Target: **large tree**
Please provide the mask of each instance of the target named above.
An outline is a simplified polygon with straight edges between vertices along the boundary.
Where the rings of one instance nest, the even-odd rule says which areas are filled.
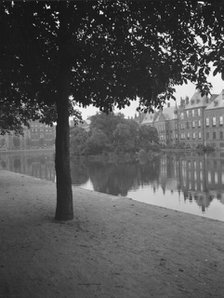
[[[56,109],[56,156],[55,160],[57,180],[57,198],[56,219],[61,220],[73,219],[73,209],[69,154],[69,116],[71,99],[83,106],[93,105],[105,111],[111,111],[114,107],[123,108],[138,96],[143,109],[151,110],[162,106],[166,100],[173,96],[174,86],[190,80],[199,87],[206,91],[209,86],[206,82],[206,76],[209,70],[207,64],[201,60],[207,52],[202,42],[206,42],[206,33],[215,26],[208,18],[203,18],[204,14],[213,14],[213,8],[218,11],[218,7],[201,1],[165,1],[159,0],[149,1],[103,1],[82,0],[77,1],[2,1],[0,5],[0,47],[1,55],[0,78],[0,99],[8,103],[9,111],[14,110],[13,106],[17,106],[17,111],[29,111],[29,117],[41,117],[46,120],[50,109]],[[217,20],[214,14],[212,20]],[[209,29],[204,25],[208,23]],[[202,38],[196,38],[199,34]]]

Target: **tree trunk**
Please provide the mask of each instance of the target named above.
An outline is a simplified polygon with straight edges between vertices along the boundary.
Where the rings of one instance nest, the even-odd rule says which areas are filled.
[[[57,202],[55,220],[69,220],[73,219],[73,207],[72,188],[71,184],[70,163],[70,152],[69,145],[70,147],[69,126],[69,101],[68,97],[64,94],[62,94],[63,98],[59,98],[56,102],[58,116],[56,129],[55,156],[56,181],[57,193]]]

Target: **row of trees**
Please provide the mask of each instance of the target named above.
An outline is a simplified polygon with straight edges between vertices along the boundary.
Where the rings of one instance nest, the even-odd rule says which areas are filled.
[[[90,129],[88,132],[81,127],[74,127],[71,132],[71,152],[75,155],[91,155],[100,154],[107,152],[123,153],[128,152],[133,153],[143,149],[147,151],[158,143],[158,134],[155,128],[145,126],[141,126],[135,121],[131,119],[125,119],[123,114],[119,114],[115,115],[114,113],[107,114],[103,113],[99,113],[91,117]]]

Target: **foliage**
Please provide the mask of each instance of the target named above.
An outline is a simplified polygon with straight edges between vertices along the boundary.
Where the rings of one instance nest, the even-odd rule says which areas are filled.
[[[157,132],[154,128],[141,126],[133,120],[125,119],[123,115],[119,114],[117,115],[113,113],[106,114],[104,113],[99,113],[91,117],[90,132],[88,133],[82,129],[77,127],[77,128],[72,130],[71,139],[71,143],[72,153],[75,155],[81,155],[88,154],[86,155],[100,154],[104,152],[114,152],[118,153],[131,152],[135,152],[141,149],[145,149],[146,151],[152,148],[154,143],[158,143],[158,136]],[[80,149],[80,142],[81,146],[82,149]]]
[[[213,146],[209,145],[198,144],[196,148],[196,150],[200,152],[205,152],[203,153],[208,152],[214,152],[215,150],[215,148]]]
[[[77,126],[71,129],[71,142],[70,144],[73,149],[72,153],[75,155],[83,155],[86,149],[88,137],[88,134],[84,129]]]
[[[199,10],[197,1],[160,1],[155,1],[96,1],[22,1],[15,1],[13,5],[8,1],[3,1],[1,5],[1,49],[3,53],[3,65],[1,73],[5,75],[2,81],[2,94],[4,98],[12,98],[19,106],[21,100],[29,105],[42,109],[44,113],[46,106],[54,102],[59,94],[61,85],[66,83],[59,78],[66,72],[66,81],[70,83],[68,87],[68,93],[73,96],[74,100],[85,106],[92,104],[104,110],[112,110],[113,106],[123,107],[130,104],[130,100],[139,96],[141,105],[152,109],[161,106],[166,98],[172,97],[174,84],[181,84],[188,79],[206,88],[205,72],[206,66],[199,63],[204,50],[199,41],[195,38],[196,34],[205,37],[203,30],[195,27],[198,23],[203,26],[203,22],[198,16],[203,16],[208,28],[203,27],[204,31],[214,35],[209,27],[218,28],[217,22],[212,23],[206,16],[208,11],[212,13],[214,6],[205,5]],[[217,16],[219,9],[215,7]]]
[[[98,129],[92,129],[88,139],[86,148],[85,153],[91,155],[100,154],[104,152],[104,151],[108,151],[108,150],[110,146],[109,140],[106,134],[102,130]]]
[[[153,127],[150,127],[143,125],[141,127],[140,125],[139,138],[139,146],[143,149],[147,150],[152,144],[152,142],[156,143],[157,144],[159,143],[159,139],[157,130]]]
[[[97,114],[91,117],[91,121],[90,130],[99,130],[103,131],[110,141],[110,143],[113,143],[113,133],[119,123],[124,123],[125,119],[124,120],[124,115],[122,114],[115,115],[114,113],[97,113]]]
[[[134,121],[132,121],[126,120],[125,123],[119,123],[113,133],[114,139],[114,148],[116,152],[132,152],[136,151],[137,140],[138,132],[138,124]]]

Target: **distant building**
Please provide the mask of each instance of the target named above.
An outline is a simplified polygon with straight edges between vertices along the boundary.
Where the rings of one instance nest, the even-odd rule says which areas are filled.
[[[178,111],[177,107],[172,107],[168,106],[168,107],[163,109],[158,112],[152,113],[147,113],[141,123],[141,125],[153,126],[157,129],[159,138],[161,144],[167,145],[174,144],[178,141]]]
[[[205,117],[205,133],[206,131],[205,139],[205,143],[206,145],[210,145],[216,148],[224,149],[224,90],[222,90],[222,92],[212,100],[210,104],[206,107],[205,112],[204,119]]]
[[[179,107],[171,107],[169,106],[160,111],[155,114],[146,114],[141,124],[154,126],[157,130],[161,144],[169,146],[175,146],[175,144],[182,144],[189,147],[194,148],[200,145],[210,145],[215,148],[224,149],[224,90],[218,95],[214,93],[211,97],[205,96],[207,95],[202,96],[198,89],[189,101],[189,98],[184,99],[186,100],[181,99],[181,103]]]
[[[31,149],[46,148],[53,147],[55,142],[55,126],[49,126],[38,121],[33,121],[31,122],[30,123],[30,128],[24,127],[23,134],[24,135],[16,135],[13,131],[12,133],[0,136],[0,150],[2,151],[13,150],[22,150]]]
[[[190,146],[191,147],[195,147],[200,144],[204,145],[205,134],[204,127],[204,112],[209,102],[209,98],[206,96],[201,96],[201,93],[197,90],[194,95],[192,97],[186,104],[184,109],[180,114],[180,121],[181,141]]]
[[[145,116],[142,118],[141,125],[154,126],[154,122],[157,115],[157,113],[148,113],[142,116]]]
[[[55,126],[49,126],[38,121],[34,121],[30,123],[30,127],[28,130],[27,128],[25,132],[27,139],[27,145],[31,147],[39,147],[43,148],[46,147],[50,147],[54,145],[55,141],[55,136],[56,132],[55,130]]]

